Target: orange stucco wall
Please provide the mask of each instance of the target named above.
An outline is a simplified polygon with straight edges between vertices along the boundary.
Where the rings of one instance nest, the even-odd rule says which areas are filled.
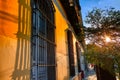
[[[68,22],[66,16],[66,14],[65,14],[63,9],[62,8],[60,3],[58,2],[60,1],[54,3],[54,4],[56,12],[55,13],[55,17],[56,31],[56,37],[55,35],[56,39],[56,46],[57,44],[56,49],[56,56],[57,68],[57,72],[56,77],[57,75],[57,80],[70,80],[69,71],[69,66],[68,53],[67,44],[68,46],[67,41],[67,31],[69,28]],[[74,55],[75,59],[75,65],[76,69],[75,69],[77,73],[77,68],[76,53],[75,42],[77,41],[73,33],[73,39],[74,51],[75,57]],[[75,79],[76,80],[79,78]]]
[[[28,80],[30,75],[30,56],[30,22],[30,0],[0,0],[0,80]]]
[[[31,15],[30,0],[0,0],[0,80],[30,80],[30,45],[31,21]],[[57,4],[57,6],[54,2],[55,10],[56,10],[55,15],[56,35],[55,33],[56,43],[56,60],[57,64],[56,71],[57,80],[69,80],[69,63],[68,58],[67,41],[66,30],[69,28],[68,24],[66,20],[67,20],[65,16],[64,10],[60,9],[60,4]],[[77,66],[75,45],[76,40],[74,34],[73,35],[73,39],[75,59],[76,73],[77,71]]]
[[[69,69],[68,66],[69,68],[68,63],[68,57],[66,47],[67,46],[65,42],[66,42],[66,35],[65,37],[66,33],[65,31],[68,27],[68,26],[63,16],[62,17],[63,12],[62,14],[58,9],[56,5],[55,6],[56,12],[55,13],[55,17],[56,31],[56,46],[57,44],[56,49],[56,55],[57,69],[56,68],[57,72],[57,75],[56,73],[57,79],[58,80],[68,80],[69,78],[69,72],[68,71]]]

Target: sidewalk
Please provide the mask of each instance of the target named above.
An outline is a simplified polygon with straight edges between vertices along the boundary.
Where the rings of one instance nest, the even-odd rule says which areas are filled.
[[[87,75],[84,80],[97,80],[96,74],[94,70],[89,70],[87,73]]]

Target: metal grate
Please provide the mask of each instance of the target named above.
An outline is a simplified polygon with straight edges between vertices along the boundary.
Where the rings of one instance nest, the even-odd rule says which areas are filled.
[[[38,0],[33,0],[32,3],[32,47],[31,45],[32,49],[32,69],[31,73],[32,77],[32,80],[54,80],[56,79],[56,75],[55,66],[56,68],[55,61],[55,45],[56,47],[55,42],[55,33],[54,29],[55,30],[54,22],[53,18],[54,20],[54,10],[51,9],[53,9],[52,5],[49,5],[52,3],[48,3],[51,1],[49,0],[40,0],[36,1]]]
[[[74,56],[73,43],[73,41],[72,32],[68,30],[67,33],[68,44],[68,48],[69,60],[70,74],[70,76],[73,76],[71,77],[75,76],[75,69]]]
[[[78,71],[79,72],[81,72],[81,68],[80,61],[80,55],[81,51],[79,46],[77,42],[76,43],[76,47],[77,59]]]

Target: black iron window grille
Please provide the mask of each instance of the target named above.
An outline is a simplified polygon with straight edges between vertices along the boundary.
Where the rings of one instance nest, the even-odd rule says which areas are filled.
[[[80,56],[81,50],[77,42],[76,43],[76,47],[77,59],[78,71],[79,72],[81,72],[81,68],[80,61]]]
[[[32,9],[32,30],[31,28],[32,33],[31,36],[32,34],[31,43],[32,41],[31,46],[32,51],[31,54],[31,69],[32,67],[31,74],[31,79],[34,80],[55,80],[56,78],[56,74],[55,67],[56,69],[55,54],[55,33],[54,16],[54,10],[53,6],[51,2],[51,0],[33,0],[31,1]]]
[[[69,57],[69,61],[70,75],[71,77],[75,76],[75,69],[74,56],[73,43],[73,39],[72,32],[68,30],[67,32],[68,46],[68,51]]]

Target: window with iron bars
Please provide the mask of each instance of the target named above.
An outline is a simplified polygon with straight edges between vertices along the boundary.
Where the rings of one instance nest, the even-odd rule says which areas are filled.
[[[80,61],[80,55],[81,51],[79,46],[77,41],[76,43],[76,47],[77,59],[78,71],[79,72],[81,72],[81,68]]]
[[[55,66],[56,68],[55,61],[55,33],[54,16],[54,10],[51,0],[33,0],[31,1],[32,9],[32,27],[31,32],[32,32],[31,36],[32,34],[31,43],[31,51],[32,49],[31,54],[31,79],[34,80],[56,80],[56,73]]]
[[[68,44],[68,48],[69,62],[69,70],[70,68],[69,72],[70,70],[70,75],[71,77],[75,76],[75,69],[74,56],[73,43],[73,39],[72,32],[68,30],[67,33],[67,38]]]

